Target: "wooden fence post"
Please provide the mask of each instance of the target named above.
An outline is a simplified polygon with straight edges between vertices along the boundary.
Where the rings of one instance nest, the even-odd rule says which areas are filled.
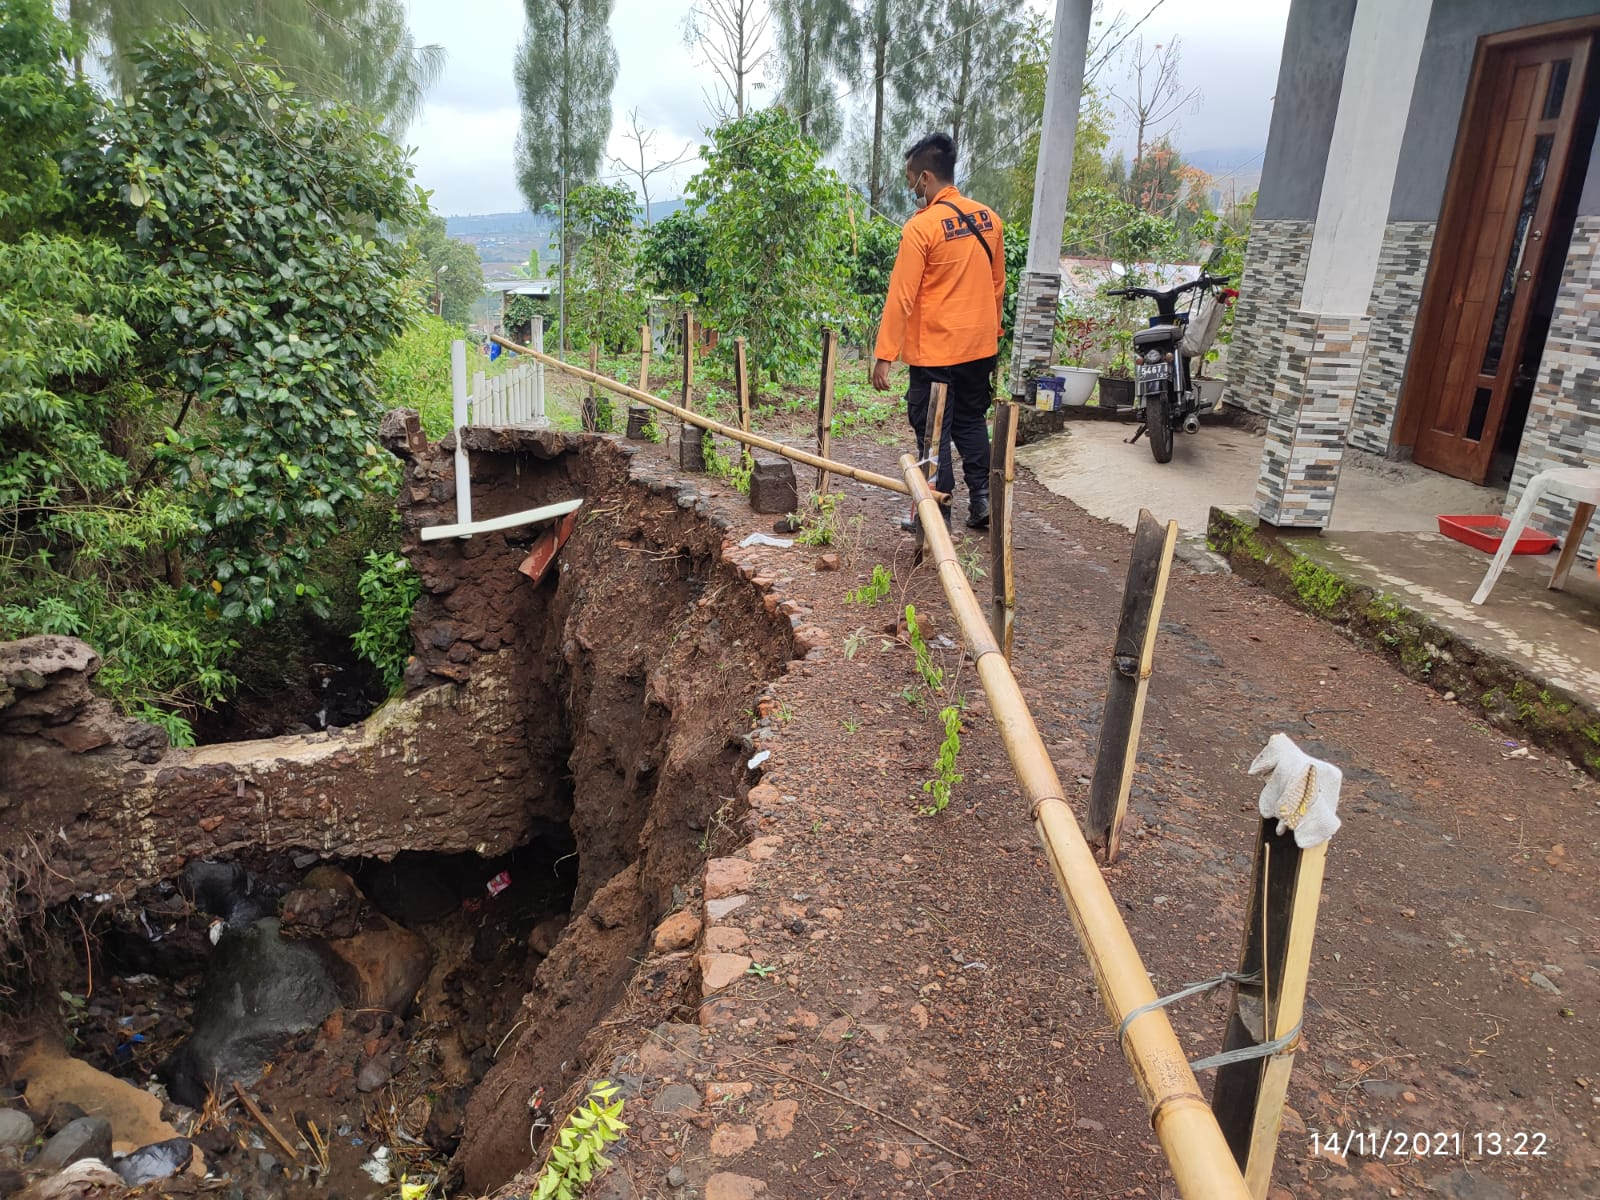
[[[1177,535],[1176,522],[1161,526],[1147,510],[1140,510],[1112,654],[1111,671],[1103,713],[1090,794],[1086,834],[1090,842],[1104,845],[1107,864],[1116,861],[1131,782],[1137,760],[1139,737],[1162,605]]]
[[[943,382],[931,383],[928,411],[924,429],[925,461],[925,473],[931,488],[937,490],[937,473],[942,454],[942,432],[947,388]],[[914,562],[920,562],[924,552],[925,532],[920,519],[914,517]],[[941,510],[947,512],[948,508],[941,504]]]
[[[596,432],[599,428],[599,414],[597,392],[595,385],[590,382],[581,407],[583,427],[585,432]],[[591,373],[597,372],[598,362],[598,342],[591,342],[588,357],[588,365]]]
[[[831,448],[831,427],[835,387],[835,373],[837,354],[837,332],[831,328],[823,330],[823,341],[817,426],[818,456],[829,459]],[[816,492],[821,495],[829,491],[829,472],[819,468],[817,474]]]
[[[1013,553],[1015,453],[1018,412],[1015,404],[1002,400],[996,406],[992,441],[990,479],[990,538],[992,577],[991,631],[1006,660],[1011,660],[1015,602],[1015,575]]]
[[[681,469],[704,472],[705,468],[704,447],[704,430],[680,420],[679,431],[679,463]],[[695,338],[695,324],[692,310],[686,308],[683,320],[683,378],[681,407],[693,413],[693,377]]]
[[[746,339],[738,336],[735,340],[735,384],[739,413],[739,422],[742,432],[748,435],[751,430],[751,416],[746,355]],[[741,444],[741,457],[747,465],[752,457],[749,445]]]
[[[1269,1190],[1287,1089],[1300,1037],[1314,936],[1326,861],[1327,839],[1337,827],[1337,819],[1307,846],[1288,825],[1303,824],[1308,807],[1336,808],[1342,776],[1336,767],[1314,759],[1301,759],[1293,769],[1304,776],[1290,779],[1284,791],[1288,803],[1260,821],[1238,974],[1260,981],[1237,983],[1222,1048],[1224,1053],[1283,1041],[1273,1053],[1219,1066],[1211,1101],[1218,1123],[1254,1198],[1261,1200]],[[1251,770],[1257,772],[1277,741],[1293,745],[1277,734]]]

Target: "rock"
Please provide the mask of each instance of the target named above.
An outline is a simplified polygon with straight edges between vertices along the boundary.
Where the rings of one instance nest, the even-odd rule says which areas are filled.
[[[705,908],[708,921],[719,921],[748,902],[750,896],[746,894],[733,896],[707,901]]]
[[[276,916],[277,906],[275,899],[261,892],[253,878],[242,864],[234,862],[215,862],[196,859],[186,864],[181,877],[182,892],[202,911],[223,918],[230,928],[244,928],[263,918]]]
[[[838,553],[824,553],[816,561],[815,567],[818,572],[830,572],[840,570],[840,559]]]
[[[1549,994],[1559,996],[1561,992],[1560,988],[1556,985],[1543,973],[1535,971],[1528,976],[1530,983]]]
[[[22,720],[32,721],[32,729],[64,723],[94,699],[86,681],[99,669],[100,659],[93,649],[79,639],[53,635],[43,635],[0,643],[0,730],[21,729]]]
[[[385,920],[381,927],[366,930],[354,936],[330,941],[327,948],[351,969],[354,975],[352,1003],[358,1007],[380,1009],[404,1018],[409,1013],[416,994],[427,978],[432,965],[432,952],[427,942],[419,935]]]
[[[681,910],[669,915],[656,929],[652,944],[655,953],[669,953],[685,949],[693,945],[701,930],[701,923],[694,913],[685,910]]]
[[[558,914],[542,921],[534,927],[529,936],[528,946],[531,951],[542,957],[548,957],[553,950],[563,932],[569,923],[569,919],[566,915]]]
[[[701,974],[703,994],[709,995],[724,989],[745,974],[753,960],[746,956],[731,954],[703,954],[696,957]]]
[[[20,1171],[7,1167],[0,1167],[0,1196],[12,1196],[22,1191],[26,1184],[26,1178]]]
[[[304,887],[293,891],[284,897],[280,910],[281,930],[284,936],[297,936],[303,932],[338,939],[353,937],[361,928],[361,900],[331,887]]]
[[[771,858],[783,841],[782,835],[769,835],[753,839],[745,849],[750,859],[756,862],[761,862]]]
[[[754,450],[750,481],[749,499],[752,512],[764,514],[789,514],[799,507],[794,466],[787,458]]]
[[[720,1172],[709,1177],[706,1183],[705,1200],[756,1200],[757,1196],[766,1191],[766,1183],[761,1180],[728,1172]]]
[[[755,1127],[751,1125],[727,1125],[719,1127],[714,1131],[710,1140],[710,1152],[717,1157],[734,1157],[755,1146],[758,1136]]]
[[[762,1136],[770,1140],[783,1139],[791,1134],[799,1106],[796,1100],[777,1100],[761,1106],[755,1110],[755,1117]]]
[[[14,1069],[14,1077],[27,1080],[26,1100],[33,1111],[50,1113],[53,1118],[71,1116],[72,1120],[54,1120],[46,1127],[56,1134],[83,1119],[101,1119],[111,1124],[113,1147],[132,1148],[178,1136],[178,1130],[161,1119],[162,1100],[127,1081],[97,1069],[86,1062],[67,1056],[60,1047],[42,1045],[34,1047]]]
[[[680,1188],[686,1184],[687,1176],[681,1166],[673,1166],[666,1172],[666,1182],[669,1187]]]
[[[658,1114],[670,1114],[685,1113],[697,1110],[700,1106],[700,1094],[693,1085],[674,1083],[662,1088],[657,1094],[652,1102],[651,1111]]]
[[[428,1122],[423,1136],[428,1145],[444,1154],[453,1154],[460,1144],[462,1125],[470,1092],[469,1088],[456,1088],[445,1090],[436,1095],[431,1108]]]
[[[706,951],[714,953],[736,953],[749,944],[749,937],[743,930],[733,926],[716,926],[707,931],[704,940],[704,947]]]
[[[34,1124],[27,1114],[15,1109],[0,1109],[0,1147],[17,1146],[24,1146],[30,1143],[35,1135]]]
[[[112,1152],[112,1124],[102,1117],[82,1117],[70,1123],[47,1142],[32,1164],[42,1171],[58,1171],[83,1159],[109,1160]]]
[[[252,1083],[290,1037],[317,1028],[339,1002],[338,990],[321,956],[307,944],[281,939],[276,918],[261,920],[240,931],[229,930],[220,941],[208,967],[195,1004],[191,1035],[160,1070],[174,1100],[189,1107],[202,1108],[212,1081]]]
[[[704,878],[704,895],[707,900],[722,899],[744,891],[749,885],[755,873],[755,864],[747,860],[734,858],[716,858],[707,861]]]
[[[116,1160],[112,1165],[119,1176],[129,1187],[136,1187],[149,1182],[166,1179],[187,1169],[193,1159],[195,1148],[192,1142],[180,1137],[142,1147]]]
[[[376,1091],[389,1082],[393,1073],[392,1066],[386,1054],[370,1058],[361,1066],[356,1079],[357,1091],[365,1094]]]

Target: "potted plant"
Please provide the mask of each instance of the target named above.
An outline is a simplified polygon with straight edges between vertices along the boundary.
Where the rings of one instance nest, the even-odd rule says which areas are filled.
[[[1106,322],[1102,330],[1098,348],[1106,363],[1099,380],[1099,403],[1101,407],[1115,409],[1132,407],[1134,403],[1133,355],[1132,341],[1135,330],[1130,304],[1124,301],[1115,306],[1115,318]]]
[[[1066,406],[1081,406],[1086,404],[1093,392],[1100,374],[1097,368],[1089,365],[1089,359],[1102,336],[1103,317],[1092,309],[1075,303],[1063,302],[1059,308],[1055,342],[1057,364],[1050,369],[1062,382],[1062,403]]]

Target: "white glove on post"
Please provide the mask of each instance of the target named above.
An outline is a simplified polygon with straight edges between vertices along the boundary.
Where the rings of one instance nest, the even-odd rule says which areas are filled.
[[[1277,834],[1281,836],[1286,829],[1293,830],[1298,848],[1305,849],[1326,842],[1340,827],[1337,809],[1343,773],[1331,763],[1308,756],[1284,733],[1275,733],[1248,769],[1251,775],[1271,771],[1260,797],[1259,808],[1262,818],[1278,818]]]

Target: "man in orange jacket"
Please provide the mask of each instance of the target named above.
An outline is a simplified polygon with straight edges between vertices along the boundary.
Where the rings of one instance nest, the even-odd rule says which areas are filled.
[[[939,132],[920,139],[905,155],[906,181],[917,200],[918,210],[904,225],[876,343],[872,382],[877,391],[888,390],[891,363],[899,358],[910,364],[906,412],[918,439],[919,458],[926,454],[925,430],[931,385],[938,381],[947,385],[946,407],[939,442],[936,489],[949,494],[954,488],[954,465],[949,450],[951,441],[960,453],[969,497],[967,526],[984,529],[989,521],[989,442],[986,414],[992,399],[992,377],[996,364],[1006,277],[1002,223],[993,211],[961,196],[954,186],[956,148],[950,136]]]

